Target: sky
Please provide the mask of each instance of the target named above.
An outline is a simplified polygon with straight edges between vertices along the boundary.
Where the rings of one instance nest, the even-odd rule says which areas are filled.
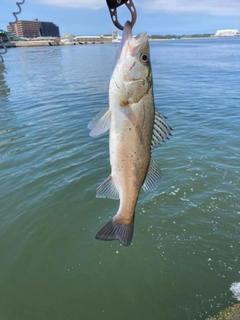
[[[220,29],[236,29],[240,30],[240,0],[133,0],[135,6],[137,11],[137,20],[133,30],[134,34],[146,31],[149,35],[158,34],[164,35],[168,34],[183,35],[199,34],[208,33],[213,34]],[[105,0],[26,0],[22,7],[22,11],[18,16],[18,20],[30,20],[37,18],[41,21],[48,21],[53,22],[59,26],[61,35],[65,33],[71,33],[75,35],[96,35],[109,34],[117,28],[113,25]],[[6,30],[6,25],[10,22],[16,21],[11,12],[17,12],[18,8],[16,4],[16,0],[1,0],[0,21],[0,29]],[[118,18],[122,25],[131,18],[130,13],[125,5],[118,8]]]

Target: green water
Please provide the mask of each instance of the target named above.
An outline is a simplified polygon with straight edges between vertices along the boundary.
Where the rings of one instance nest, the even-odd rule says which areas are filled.
[[[0,320],[108,319],[195,320],[203,319],[236,302],[230,290],[231,283],[240,281],[240,200],[239,166],[240,160],[240,39],[209,39],[204,40],[158,42],[150,43],[156,105],[159,111],[168,117],[167,121],[174,129],[170,141],[155,150],[152,156],[162,169],[164,180],[156,191],[149,194],[141,193],[136,212],[134,237],[131,247],[123,247],[117,242],[104,242],[95,240],[95,234],[118,210],[118,201],[95,198],[95,189],[110,174],[108,147],[108,134],[95,139],[90,137],[87,124],[96,113],[107,106],[108,100],[107,90],[117,48],[111,45],[96,45],[10,49],[4,58],[6,63],[0,67]]]

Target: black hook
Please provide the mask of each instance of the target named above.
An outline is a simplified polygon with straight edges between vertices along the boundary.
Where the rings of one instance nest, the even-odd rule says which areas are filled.
[[[136,21],[137,15],[135,7],[132,0],[106,0],[112,20],[114,24],[118,29],[123,30],[123,28],[122,24],[118,21],[117,14],[117,8],[122,5],[125,4],[129,10],[132,18],[130,23],[131,25],[131,27],[133,27]]]
[[[113,9],[118,7],[122,5],[123,4],[124,4],[129,0],[106,0],[107,4],[109,8],[109,9]]]

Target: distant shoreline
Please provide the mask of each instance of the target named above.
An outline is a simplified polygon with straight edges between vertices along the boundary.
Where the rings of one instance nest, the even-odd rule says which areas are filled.
[[[173,38],[169,39],[171,38],[164,39],[158,38],[160,39],[156,38],[156,39],[149,38],[149,41],[163,41],[180,40],[190,40],[207,39],[216,39],[223,38],[227,39],[226,38],[230,39],[235,38],[240,38],[239,36],[213,36],[215,35],[208,37],[190,37],[192,36],[186,37]]]
[[[11,41],[10,43],[5,44],[7,48],[27,47],[48,46],[58,46],[75,45],[79,45],[98,44],[111,44],[113,43],[108,41],[106,42],[86,42],[84,43],[76,41],[62,42],[58,42],[50,40],[46,40],[44,41],[19,41],[15,42]],[[240,38],[240,37],[224,37],[218,36],[220,37],[214,36],[210,36],[212,37],[189,37],[175,38],[169,39],[171,38],[165,39],[160,39],[154,38],[156,39],[149,38],[150,42],[169,41],[193,40],[215,39],[224,38],[224,39],[228,38],[229,39],[236,38]]]

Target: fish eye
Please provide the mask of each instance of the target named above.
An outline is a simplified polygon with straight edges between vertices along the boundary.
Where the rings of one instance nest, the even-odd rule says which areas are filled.
[[[141,61],[146,63],[147,61],[148,63],[148,56],[146,54],[142,54],[141,57]]]

